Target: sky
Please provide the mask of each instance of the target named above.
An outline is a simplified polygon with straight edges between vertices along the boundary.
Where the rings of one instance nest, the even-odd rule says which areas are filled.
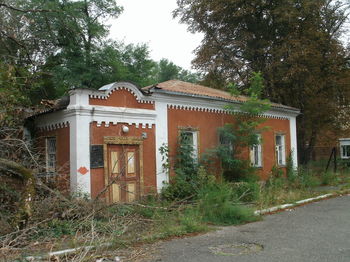
[[[151,58],[156,61],[166,58],[184,69],[191,70],[191,62],[194,58],[193,50],[200,45],[202,38],[202,34],[193,34],[187,31],[187,25],[178,23],[178,19],[172,19],[172,11],[177,7],[176,0],[118,0],[117,3],[124,8],[123,12],[117,19],[111,20],[110,37],[115,40],[123,40],[126,44],[133,43],[144,43],[148,44]]]

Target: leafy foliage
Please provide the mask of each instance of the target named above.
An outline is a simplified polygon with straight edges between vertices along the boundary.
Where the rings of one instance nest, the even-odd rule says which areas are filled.
[[[121,42],[116,42],[108,39],[109,29],[107,23],[109,18],[117,18],[123,10],[115,0],[54,0],[50,1],[42,0],[5,0],[1,2],[0,17],[0,32],[1,36],[0,45],[1,67],[9,68],[16,73],[11,75],[9,81],[17,81],[21,86],[21,94],[29,98],[32,103],[37,104],[42,98],[51,99],[61,96],[71,88],[97,88],[108,83],[121,80],[133,82],[140,86],[145,86],[156,83],[160,78],[162,82],[173,77],[196,81],[196,75],[185,70],[164,59],[158,63],[150,58],[149,49],[146,44],[125,44]],[[176,74],[166,74],[168,67],[176,69]]]
[[[190,71],[183,69],[172,62],[168,60],[163,58],[159,62],[156,69],[156,78],[157,82],[162,82],[173,79],[176,79],[188,82],[194,83],[198,82],[201,77],[199,73],[191,73]]]
[[[198,190],[199,184],[198,174],[199,166],[193,155],[194,151],[193,146],[190,142],[187,137],[182,134],[181,133],[178,139],[178,144],[174,168],[176,174],[171,180],[169,185],[162,189],[162,196],[168,199],[176,199],[193,198],[196,194]]]
[[[262,132],[267,128],[261,128],[260,125],[265,120],[259,116],[270,108],[268,101],[262,100],[260,98],[264,88],[263,83],[263,79],[260,73],[254,73],[250,80],[250,88],[246,91],[249,96],[249,99],[237,108],[233,105],[228,105],[226,108],[234,113],[235,120],[234,124],[227,124],[223,127],[219,128],[218,131],[221,139],[221,143],[214,151],[222,163],[222,166],[224,170],[224,176],[228,181],[254,180],[254,168],[250,166],[250,162],[242,158],[242,151],[254,145],[261,143],[258,138],[258,133]],[[240,93],[236,85],[230,85],[231,95],[237,95]]]
[[[348,99],[350,88],[349,82],[348,53],[340,41],[349,10],[349,6],[342,1],[326,0],[300,0],[263,1],[257,0],[248,1],[236,0],[231,1],[187,0],[177,0],[178,6],[173,15],[180,17],[181,22],[188,24],[190,30],[194,32],[201,32],[205,35],[202,43],[197,49],[194,63],[195,67],[207,73],[205,84],[222,88],[229,82],[239,83],[239,88],[244,90],[248,85],[250,72],[262,72],[266,88],[262,96],[272,101],[299,108],[302,113],[298,119],[298,145],[300,160],[304,163],[309,161],[318,136],[322,130],[338,128],[342,120],[338,117],[341,112],[338,107],[348,105]]]

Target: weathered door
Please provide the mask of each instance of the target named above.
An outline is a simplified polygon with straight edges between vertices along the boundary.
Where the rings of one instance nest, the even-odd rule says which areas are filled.
[[[108,183],[114,182],[113,183],[110,188],[109,192],[110,202],[131,202],[139,198],[140,194],[140,163],[139,159],[140,155],[139,150],[139,145],[108,145],[108,179]]]

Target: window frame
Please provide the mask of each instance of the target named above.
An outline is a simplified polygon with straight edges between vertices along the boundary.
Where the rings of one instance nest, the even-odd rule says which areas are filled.
[[[286,166],[286,134],[284,133],[276,133],[275,136],[275,148],[276,162],[277,166],[281,166],[280,167]],[[277,137],[280,136],[281,138],[282,143],[281,145],[277,145]],[[281,156],[282,160],[280,164],[280,154],[278,153],[281,153]],[[279,148],[282,147],[281,149]]]
[[[350,147],[350,138],[340,138],[339,140],[340,156],[341,159],[350,159],[350,149],[348,152],[345,148],[346,152],[345,154],[343,154],[344,152],[344,148]]]
[[[199,129],[195,128],[181,127],[179,127],[179,136],[180,136],[184,133],[191,133],[193,136],[193,145],[192,143],[193,149],[193,158],[197,163],[199,159]]]
[[[52,173],[56,172],[57,164],[57,137],[55,136],[45,137],[45,147],[46,153],[45,151],[46,165],[46,172],[48,173]],[[49,152],[51,151],[50,148],[52,146],[52,142],[51,144],[50,141],[54,141],[54,152]],[[54,156],[54,160],[52,162],[52,160],[49,155]]]
[[[218,144],[223,147],[227,147],[228,149],[229,154],[232,156],[233,156],[234,150],[234,146],[232,142],[232,140],[224,139],[226,138],[222,135],[224,134],[219,133],[218,138]]]
[[[263,166],[263,160],[262,139],[262,135],[260,134],[256,134],[258,137],[259,143],[255,145],[250,146],[250,160],[251,166],[258,168],[262,168]],[[258,160],[256,163],[255,159],[256,153],[257,151]]]

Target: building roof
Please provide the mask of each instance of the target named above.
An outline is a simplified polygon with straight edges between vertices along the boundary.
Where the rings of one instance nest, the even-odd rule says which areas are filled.
[[[70,97],[68,96],[64,96],[59,99],[55,100],[47,100],[43,99],[40,103],[40,106],[37,106],[33,111],[28,118],[28,119],[41,115],[58,111],[65,109],[66,109],[69,104],[70,100]]]
[[[241,96],[234,96],[236,97],[231,96],[231,94],[225,91],[204,86],[203,85],[195,84],[178,80],[169,80],[152,86],[144,87],[143,90],[149,90],[153,87],[154,88],[174,92],[186,94],[190,94],[215,98],[219,98],[229,100],[240,101],[245,102],[243,101],[247,101],[247,97]]]
[[[195,84],[178,80],[169,80],[164,82],[142,88],[143,91],[147,91],[152,92],[152,89],[159,90],[163,90],[167,92],[170,92],[174,94],[179,94],[195,96],[200,97],[212,98],[220,100],[232,101],[239,102],[244,102],[248,100],[248,97],[244,96],[233,96],[228,92],[221,90],[212,88],[197,84]],[[286,109],[300,112],[299,109],[284,105],[275,103],[271,103],[272,107]]]

